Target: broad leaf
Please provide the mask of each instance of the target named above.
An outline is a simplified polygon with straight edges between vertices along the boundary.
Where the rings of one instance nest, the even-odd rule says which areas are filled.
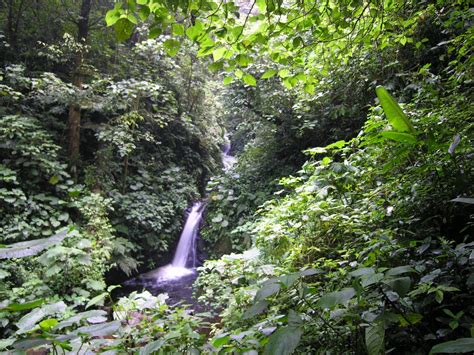
[[[470,353],[474,352],[474,338],[461,338],[456,340],[443,343],[436,345],[431,349],[430,354],[445,353]]]
[[[370,327],[366,328],[365,335],[365,339],[368,355],[379,355],[383,353],[385,331],[383,322],[378,322],[371,325]]]
[[[121,326],[121,322],[118,320],[110,322],[81,327],[72,332],[73,335],[82,335],[84,334],[89,336],[100,337],[107,336],[112,334],[116,332]]]
[[[173,39],[169,39],[165,41],[163,45],[167,54],[172,57],[177,56],[175,55],[179,52],[181,45],[182,44],[178,41]]]
[[[35,255],[54,244],[58,243],[65,239],[68,235],[68,230],[64,230],[48,238],[37,239],[30,241],[20,242],[8,245],[4,248],[0,248],[0,259],[22,258]]]
[[[25,351],[39,346],[51,344],[52,340],[45,339],[39,338],[26,338],[28,339],[21,340],[13,344],[13,347],[18,350]]]
[[[272,281],[265,283],[262,288],[258,291],[255,297],[255,301],[260,301],[265,299],[279,292],[281,287],[281,286],[276,280],[272,280]]]
[[[96,296],[90,300],[87,304],[85,308],[87,309],[92,306],[95,305],[99,304],[102,305],[105,298],[106,298],[108,294],[107,291]]]
[[[415,130],[408,118],[395,100],[388,92],[384,87],[380,86],[375,89],[378,99],[379,97],[380,102],[389,122],[393,128],[400,132],[408,132],[415,133]]]
[[[39,299],[34,301],[22,303],[16,303],[10,304],[6,307],[0,310],[6,310],[14,312],[17,312],[31,309],[36,308],[44,304],[45,300],[43,299]]]
[[[260,301],[254,304],[244,313],[242,318],[244,319],[248,319],[253,317],[256,315],[263,313],[267,308],[269,304],[267,301],[263,300],[264,301]]]
[[[107,315],[107,312],[102,310],[92,310],[90,311],[82,312],[75,315],[69,318],[58,323],[53,329],[57,330],[76,324],[80,324],[81,320],[90,318],[95,317],[102,317]]]
[[[234,78],[232,76],[228,76],[224,78],[223,83],[225,86],[228,85],[234,81]]]
[[[407,294],[411,287],[411,279],[408,277],[400,277],[398,278],[391,279],[384,281],[387,285],[388,285],[396,292],[402,297]]]
[[[148,343],[147,345],[140,349],[139,355],[147,355],[155,353],[158,350],[166,343],[166,340],[162,339],[159,339],[159,340]]]
[[[413,134],[402,132],[390,131],[386,131],[379,134],[383,137],[394,141],[407,144],[416,144],[417,140],[415,136]]]
[[[323,296],[319,300],[316,305],[322,309],[327,309],[327,308],[331,309],[338,305],[343,304],[347,304],[349,300],[355,296],[356,292],[354,288],[347,288],[340,291],[330,293]]]
[[[217,348],[222,346],[223,345],[227,344],[230,340],[231,339],[230,336],[224,334],[214,338],[213,342],[212,340],[212,345]]]
[[[349,273],[352,277],[361,277],[359,276],[374,274],[375,272],[375,270],[374,269],[369,267],[370,268],[361,268],[353,271]]]
[[[46,317],[58,313],[62,313],[66,308],[65,303],[61,301],[56,303],[46,305],[40,308],[37,308],[22,317],[15,325],[19,328],[16,334],[21,334],[26,333],[32,330],[36,325],[39,322]]]
[[[264,350],[264,354],[269,355],[287,355],[291,354],[295,350],[299,343],[302,335],[303,335],[303,331],[301,327],[286,326],[286,327],[281,328],[270,336],[269,340]]]
[[[243,81],[247,84],[251,86],[256,86],[256,80],[251,74],[247,74],[243,76]]]
[[[405,266],[401,266],[389,269],[386,273],[387,276],[394,276],[406,273],[415,273],[416,271],[413,267],[406,265]]]
[[[261,79],[267,79],[272,77],[276,75],[277,73],[277,71],[273,69],[269,69],[271,70],[267,70],[261,77]]]
[[[300,273],[298,272],[294,272],[296,273],[293,273],[285,275],[279,277],[280,282],[287,288],[291,287],[300,277]]]

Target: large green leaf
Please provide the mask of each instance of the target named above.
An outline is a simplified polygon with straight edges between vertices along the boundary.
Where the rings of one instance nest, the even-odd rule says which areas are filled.
[[[251,86],[256,86],[256,79],[250,74],[245,74],[243,77],[243,81],[247,84]]]
[[[58,313],[62,313],[67,308],[64,302],[61,301],[56,303],[46,305],[40,308],[37,308],[22,317],[15,325],[19,328],[16,334],[21,334],[26,333],[30,331],[35,328],[36,324],[46,317]]]
[[[255,301],[260,301],[277,293],[280,291],[281,285],[276,281],[278,280],[270,280],[265,283],[264,284],[262,288],[258,291],[255,297]]]
[[[345,304],[353,297],[355,296],[356,292],[354,288],[347,288],[340,291],[329,293],[323,296],[319,300],[316,305],[320,308],[325,309],[329,308],[330,309],[334,308],[336,305]]]
[[[402,297],[406,295],[410,289],[411,287],[411,282],[412,284],[410,277],[397,277],[399,278],[390,279],[383,281]]]
[[[400,275],[406,273],[416,273],[416,270],[412,267],[408,265],[403,265],[405,266],[400,266],[389,269],[386,273],[387,276],[395,276]]]
[[[380,86],[375,89],[378,99],[379,97],[380,102],[389,122],[393,128],[400,132],[406,132],[415,133],[415,130],[408,118],[395,100],[388,92],[384,87]]]
[[[21,340],[13,344],[13,347],[18,350],[23,351],[44,345],[52,344],[52,340],[45,339],[41,338],[26,338],[28,339]]]
[[[83,335],[83,334],[96,337],[101,337],[110,335],[116,332],[121,326],[121,322],[117,320],[110,322],[88,326],[80,327],[70,334],[77,335]]]
[[[431,349],[430,354],[445,353],[470,353],[474,352],[474,338],[461,338],[456,340],[443,343],[436,345]]]
[[[256,315],[263,313],[267,308],[269,304],[267,301],[259,301],[251,306],[243,315],[243,319],[248,319],[253,317]]]
[[[31,309],[36,308],[42,305],[45,301],[44,299],[39,299],[34,301],[22,303],[16,303],[10,304],[6,307],[0,310],[5,310],[13,312],[17,312]]]
[[[367,350],[369,355],[379,355],[383,353],[384,341],[385,331],[383,322],[377,322],[366,328],[365,335],[365,339]]]
[[[80,324],[81,320],[90,318],[95,317],[103,317],[107,315],[107,312],[102,310],[90,310],[92,311],[87,311],[79,313],[65,320],[58,323],[53,329],[57,330],[76,324]]]
[[[181,45],[182,44],[178,41],[173,39],[167,39],[163,44],[164,47],[167,54],[172,57],[177,56],[175,55],[179,52]]]
[[[408,144],[416,144],[417,140],[415,136],[413,134],[402,132],[390,131],[386,131],[379,134],[383,137],[397,142]]]
[[[166,340],[162,338],[161,339],[148,343],[147,345],[140,349],[139,354],[142,355],[147,355],[155,353],[158,350],[166,343]]]
[[[65,239],[68,235],[68,230],[64,230],[48,238],[37,239],[30,241],[20,242],[8,245],[4,248],[0,248],[0,259],[22,258],[35,255],[54,244],[58,243]]]
[[[269,355],[287,355],[291,354],[295,350],[299,343],[304,330],[300,327],[287,326],[282,328],[281,328],[270,336],[269,340],[264,350],[264,354]]]

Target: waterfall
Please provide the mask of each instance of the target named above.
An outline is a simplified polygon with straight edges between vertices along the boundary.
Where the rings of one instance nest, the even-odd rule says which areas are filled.
[[[196,274],[195,268],[196,264],[197,243],[199,228],[201,222],[205,204],[202,200],[193,203],[185,222],[172,262],[155,270],[145,273],[134,279],[125,282],[129,285],[138,284],[148,284],[147,280],[155,286],[176,284],[179,285],[181,279],[185,280],[188,276]],[[225,143],[222,149],[222,158],[223,170],[227,172],[231,170],[237,159],[230,154],[231,148],[230,141],[226,133],[225,138]]]
[[[178,267],[185,268],[188,264],[188,260],[191,253],[191,267],[195,267],[196,258],[194,241],[196,240],[199,229],[199,225],[201,221],[202,217],[203,209],[203,202],[199,201],[194,203],[188,216],[181,234],[179,241],[173,260],[171,264],[174,267]]]
[[[222,154],[221,154],[223,166],[224,166],[224,171],[227,171],[231,169],[235,163],[236,162],[236,158],[234,156],[230,155],[231,148],[231,144],[227,134],[223,137],[225,138],[225,142],[222,148]]]

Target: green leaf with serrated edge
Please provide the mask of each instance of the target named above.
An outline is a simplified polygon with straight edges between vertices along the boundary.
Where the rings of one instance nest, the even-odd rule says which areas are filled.
[[[225,47],[220,47],[214,50],[213,51],[213,60],[216,61],[221,60],[219,59],[223,58],[223,57],[227,50]]]
[[[163,44],[164,47],[167,54],[172,57],[177,56],[175,55],[179,52],[181,45],[182,44],[178,41],[173,39],[167,39]]]
[[[365,331],[365,341],[367,349],[368,355],[379,355],[383,353],[384,343],[385,330],[383,322],[378,322],[369,326]]]
[[[305,84],[304,87],[305,92],[311,95],[314,95],[315,93],[315,87],[316,89],[315,85],[311,84]]]
[[[212,340],[212,345],[217,348],[221,347],[222,345],[226,345],[230,340],[231,339],[230,336],[226,335],[220,335]]]
[[[230,76],[228,76],[223,79],[223,83],[224,85],[228,85],[234,81],[234,78]]]
[[[445,342],[434,346],[433,347],[430,352],[430,354],[445,353],[470,353],[474,352],[474,337],[470,338],[462,338],[452,341]]]
[[[192,40],[196,40],[201,36],[203,32],[203,28],[202,24],[198,23],[194,24],[196,25],[187,28],[186,33],[187,37]]]
[[[256,79],[250,74],[245,74],[243,77],[243,81],[247,84],[251,86],[256,86]]]
[[[114,27],[116,34],[117,40],[120,41],[124,41],[128,39],[131,35],[133,32],[135,26],[134,25],[128,18],[121,18],[115,23]]]
[[[149,33],[149,37],[150,39],[154,39],[161,35],[162,33],[162,29],[159,27],[155,27],[151,29],[150,29]]]
[[[172,33],[177,36],[181,36],[185,34],[185,30],[183,25],[176,23],[172,25]]]
[[[269,69],[271,70],[267,70],[261,77],[261,79],[267,79],[272,77],[276,75],[277,73],[277,71],[273,69]]]
[[[146,21],[150,14],[150,10],[148,6],[142,6],[138,12],[138,16],[140,17],[141,21]]]
[[[121,12],[120,14],[120,10],[116,9],[111,9],[113,10],[109,10],[106,14],[105,19],[107,26],[111,26],[115,24],[120,18]]]

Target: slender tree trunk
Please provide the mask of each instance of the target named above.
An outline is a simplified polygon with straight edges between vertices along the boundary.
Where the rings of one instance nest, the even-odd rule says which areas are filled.
[[[73,103],[69,106],[68,123],[68,154],[72,172],[75,178],[77,178],[77,165],[80,159],[80,136],[81,114],[81,106],[77,103]],[[85,45],[88,36],[89,28],[89,18],[91,7],[91,0],[82,0],[80,12],[80,16],[78,22],[78,34],[77,39],[80,44]],[[82,50],[75,55],[72,83],[81,90],[83,83],[83,77],[81,69],[85,52]]]
[[[21,20],[23,13],[23,8],[26,0],[22,0],[18,3],[18,7],[16,6],[17,4],[14,0],[10,0],[5,2],[5,4],[8,8],[7,20],[6,27],[6,32],[8,41],[14,52],[16,52],[18,45],[18,30]]]

